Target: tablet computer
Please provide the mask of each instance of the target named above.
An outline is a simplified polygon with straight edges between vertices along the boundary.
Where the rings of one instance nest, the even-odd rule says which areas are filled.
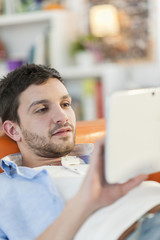
[[[152,173],[160,171],[160,88],[147,88],[145,89],[140,89],[116,92],[109,98],[109,106],[107,111],[107,128],[105,160],[105,170],[106,178],[109,183],[117,183],[123,182],[141,173]]]

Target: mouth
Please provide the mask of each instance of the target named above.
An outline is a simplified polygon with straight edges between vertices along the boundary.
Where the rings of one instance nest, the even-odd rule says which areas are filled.
[[[64,127],[66,128],[61,128],[56,131],[51,135],[53,136],[68,136],[72,133],[72,129],[69,127]]]

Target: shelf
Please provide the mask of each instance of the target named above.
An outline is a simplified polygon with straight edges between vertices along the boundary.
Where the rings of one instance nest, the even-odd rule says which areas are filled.
[[[69,66],[65,68],[63,68],[57,69],[65,79],[72,79],[70,80],[77,78],[93,77],[97,77],[106,78],[106,71],[107,73],[110,69],[115,68],[115,64],[111,63],[103,63],[99,64],[82,66]]]
[[[39,11],[23,13],[7,15],[0,15],[0,38],[6,47],[9,59],[18,59],[26,61],[28,59],[28,55],[34,47],[34,52],[36,56],[33,62],[38,63],[45,64],[45,61],[49,63],[52,66],[58,67],[67,65],[70,56],[68,51],[70,42],[73,41],[76,30],[75,14],[69,11],[64,9],[65,10],[57,10]],[[45,58],[46,54],[48,57],[47,61]]]
[[[80,78],[93,76],[91,77],[97,77],[101,75],[104,70],[105,65],[90,65],[88,66],[71,66],[63,69],[63,67],[60,71],[62,75],[66,78],[78,78],[76,77]]]
[[[100,77],[106,79],[106,77],[107,73],[110,69],[115,68],[115,64],[109,63],[104,63],[102,64],[92,65],[84,67],[78,66],[71,66],[63,68],[56,68],[56,70],[58,70],[64,79],[68,80],[72,80],[77,79],[89,77]],[[2,75],[1,73],[6,74],[4,73],[8,73],[7,72],[5,68],[0,67],[0,75],[1,77]]]
[[[5,15],[1,15],[0,18],[0,26],[3,27],[14,25],[19,25],[27,23],[37,22],[46,21],[50,20],[50,19],[58,16],[62,14],[64,14],[64,12],[68,12],[65,10],[53,10],[49,11],[41,11],[31,12],[15,14]]]
[[[71,66],[63,68],[55,69],[59,71],[63,78],[67,79],[71,79],[71,80],[79,78],[92,77],[99,77],[103,75],[108,67],[108,65],[104,64],[100,64],[96,65],[93,65],[84,67],[78,66]],[[8,72],[5,69],[5,68],[0,67],[0,75],[1,77],[1,72],[6,73]]]

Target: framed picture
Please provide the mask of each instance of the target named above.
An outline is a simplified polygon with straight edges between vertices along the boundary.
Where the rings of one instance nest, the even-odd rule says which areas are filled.
[[[153,35],[151,31],[151,20],[152,22],[151,13],[152,6],[151,2],[152,0],[104,0],[106,1],[98,0],[90,0],[90,8],[97,5],[101,5],[105,4],[114,6],[117,10],[119,26],[119,31],[117,34],[102,36],[100,43],[100,47],[103,53],[103,58],[109,61],[134,61],[136,60],[145,61],[153,59],[153,52],[154,44]],[[108,16],[108,21],[110,20]]]

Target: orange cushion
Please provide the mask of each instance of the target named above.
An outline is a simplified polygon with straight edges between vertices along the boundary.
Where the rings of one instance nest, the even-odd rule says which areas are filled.
[[[155,181],[160,183],[160,172],[155,172],[157,173],[150,174],[148,179],[146,180],[150,180]]]
[[[79,121],[77,122],[76,131],[76,143],[93,143],[97,140],[103,137],[104,137],[106,131],[105,128],[105,119],[96,119],[98,120],[88,121]]]
[[[3,131],[0,131],[0,159],[6,156],[7,155],[17,153],[19,152],[18,146],[17,146],[16,142],[15,142],[6,135],[5,135]],[[2,170],[0,167],[0,172],[2,172]]]

